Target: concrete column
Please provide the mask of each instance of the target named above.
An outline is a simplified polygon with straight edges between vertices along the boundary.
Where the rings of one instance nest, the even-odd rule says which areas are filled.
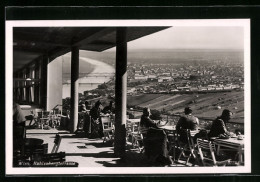
[[[34,97],[35,97],[34,101],[36,105],[39,105],[40,101],[39,103],[39,87],[40,83],[39,82],[35,82],[34,85],[35,85],[34,92]],[[40,78],[39,71],[39,62],[41,61],[37,60],[35,63],[35,78],[38,79]]]
[[[79,48],[75,46],[76,47],[72,47],[71,52],[71,114],[70,112],[71,120],[71,132],[75,132],[77,130],[78,116],[78,91],[79,83],[78,78],[79,80]]]
[[[48,68],[47,67],[49,60],[48,56],[43,56],[42,60],[41,61],[41,74],[40,91],[40,104],[41,108],[46,109],[47,101],[47,76],[48,70],[47,70]]]
[[[126,108],[127,102],[126,104],[127,90],[127,42],[126,40],[127,28],[123,27],[119,27],[121,28],[117,28],[116,41],[116,76],[115,97],[115,140],[114,151],[115,155],[121,158],[125,157],[126,131],[125,127],[126,123]]]

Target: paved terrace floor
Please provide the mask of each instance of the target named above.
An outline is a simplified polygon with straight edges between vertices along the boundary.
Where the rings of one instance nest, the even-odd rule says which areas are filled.
[[[114,154],[113,147],[111,142],[103,143],[103,140],[99,138],[95,139],[89,139],[85,137],[75,135],[63,130],[51,129],[47,130],[37,129],[27,129],[26,138],[38,138],[44,140],[44,143],[48,143],[48,153],[51,153],[52,147],[53,149],[55,135],[58,133],[62,138],[58,152],[66,152],[66,161],[71,161],[78,162],[80,167],[154,167],[153,163],[142,153],[137,149],[132,149],[131,143],[128,143],[126,147],[126,162],[120,162],[119,158],[115,157]],[[177,166],[185,166],[180,164],[173,164],[172,167]]]

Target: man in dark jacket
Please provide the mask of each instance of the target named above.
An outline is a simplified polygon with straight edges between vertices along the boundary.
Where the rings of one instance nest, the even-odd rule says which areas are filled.
[[[211,129],[208,135],[210,136],[208,137],[218,137],[220,134],[225,135],[229,135],[229,133],[226,127],[226,123],[231,119],[232,113],[232,112],[227,109],[224,109],[221,116],[217,117],[213,122],[211,128]]]

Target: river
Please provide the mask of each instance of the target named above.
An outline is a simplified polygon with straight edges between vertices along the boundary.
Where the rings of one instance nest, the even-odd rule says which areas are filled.
[[[105,82],[107,82],[111,80],[115,73],[115,68],[108,64],[100,61],[84,57],[80,57],[80,60],[85,62],[94,66],[94,67],[93,71],[88,74],[84,76],[79,79],[79,93],[83,93],[84,91],[96,89],[98,86],[99,85]],[[68,82],[69,83],[63,84],[63,94],[62,96],[63,98],[70,97],[70,90],[71,86],[70,81]]]

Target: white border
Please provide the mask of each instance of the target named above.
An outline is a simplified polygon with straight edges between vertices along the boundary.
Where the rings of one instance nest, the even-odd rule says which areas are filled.
[[[220,19],[208,20],[205,19],[201,20],[73,20],[51,21],[47,20],[43,21],[6,21],[6,66],[5,70],[6,78],[6,105],[5,109],[6,115],[6,162],[6,175],[27,174],[35,175],[40,174],[66,174],[70,175],[83,174],[192,174],[205,173],[209,174],[222,173],[251,173],[251,84],[250,86],[251,81],[250,74],[251,76],[250,65],[250,19]],[[85,27],[128,26],[175,26],[208,26],[206,27],[215,26],[222,26],[227,27],[238,26],[244,28],[244,60],[245,88],[244,92],[245,110],[245,118],[244,122],[245,134],[245,165],[240,167],[221,167],[217,168],[207,167],[168,167],[159,168],[161,167],[153,168],[133,167],[129,168],[125,167],[124,168],[112,167],[90,167],[68,168],[12,168],[12,124],[12,120],[13,76],[13,31],[13,27],[74,27],[72,26]]]

